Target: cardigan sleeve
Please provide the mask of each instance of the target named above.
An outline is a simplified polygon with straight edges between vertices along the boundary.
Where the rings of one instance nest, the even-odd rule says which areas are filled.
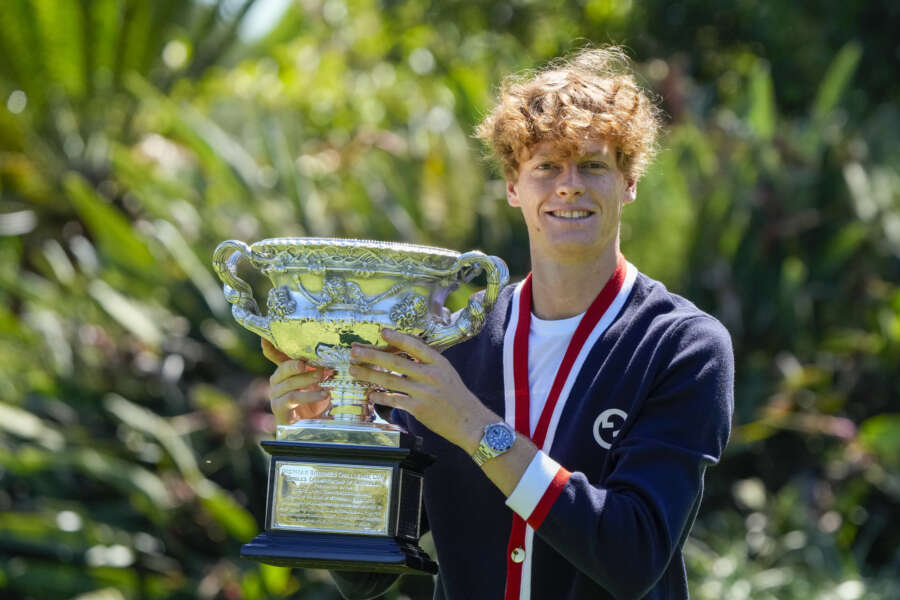
[[[589,481],[582,472],[570,472],[540,451],[507,503],[533,527],[536,533],[577,568],[620,599],[640,598],[658,581],[687,536],[699,509],[705,468],[718,462],[727,443],[733,409],[733,356],[729,333],[714,319],[705,315],[693,317],[674,326],[661,342],[660,353],[664,362],[632,423],[610,449],[614,466],[602,483]]]

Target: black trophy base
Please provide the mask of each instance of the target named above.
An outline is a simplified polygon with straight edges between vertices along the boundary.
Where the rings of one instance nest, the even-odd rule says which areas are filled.
[[[277,566],[390,573],[435,574],[438,567],[419,546],[423,471],[434,459],[419,450],[420,440],[403,432],[399,437],[399,447],[302,441],[263,441],[262,448],[271,455],[267,499],[266,530],[240,549],[242,557]],[[375,519],[369,518],[373,513],[364,510],[347,521],[336,515],[352,514],[358,505],[380,508]],[[381,482],[381,487],[374,485],[371,497],[366,495],[367,483],[374,479]],[[355,477],[365,485],[353,488]],[[333,427],[322,434],[332,435]]]
[[[343,571],[359,571],[407,574],[437,573],[437,566],[417,544],[384,537],[349,535],[338,536],[330,534],[292,533],[262,533],[241,548],[241,557],[277,566],[313,568]]]

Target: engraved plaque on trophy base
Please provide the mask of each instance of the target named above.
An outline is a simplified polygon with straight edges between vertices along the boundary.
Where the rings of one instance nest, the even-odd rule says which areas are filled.
[[[281,429],[278,441],[262,441],[262,446],[270,455],[265,531],[240,549],[242,557],[280,566],[402,573],[436,573],[438,567],[419,546],[423,469],[433,461],[431,457],[417,450],[417,437],[393,431],[389,445],[352,445],[330,442],[295,441],[313,438],[317,427],[289,426]],[[322,431],[322,439],[331,439],[336,432],[333,423]],[[347,425],[347,431],[353,434],[353,425]]]

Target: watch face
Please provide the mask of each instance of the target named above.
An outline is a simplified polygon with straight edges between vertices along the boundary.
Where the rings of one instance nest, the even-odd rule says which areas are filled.
[[[515,440],[515,432],[507,425],[498,423],[487,427],[485,433],[485,440],[490,447],[497,451],[503,452],[509,449],[513,444]]]

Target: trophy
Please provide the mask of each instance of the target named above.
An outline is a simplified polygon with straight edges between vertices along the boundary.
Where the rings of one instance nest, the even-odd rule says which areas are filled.
[[[400,573],[435,573],[438,567],[419,546],[423,470],[434,460],[420,450],[421,439],[377,418],[366,397],[372,385],[349,376],[351,343],[357,342],[385,348],[380,330],[387,328],[418,336],[434,348],[443,350],[478,333],[509,275],[503,260],[475,251],[462,254],[444,249],[400,243],[326,238],[276,238],[248,244],[230,239],[215,248],[213,264],[238,323],[273,343],[282,353],[334,371],[334,375],[319,385],[330,390],[331,408],[320,417],[277,426],[275,440],[262,442],[263,449],[270,455],[264,532],[242,547],[241,556],[274,565]],[[249,284],[237,275],[237,266],[243,258],[271,280],[266,315],[261,315]],[[444,304],[448,294],[483,271],[488,282],[483,294],[472,295],[463,309],[452,316]]]

